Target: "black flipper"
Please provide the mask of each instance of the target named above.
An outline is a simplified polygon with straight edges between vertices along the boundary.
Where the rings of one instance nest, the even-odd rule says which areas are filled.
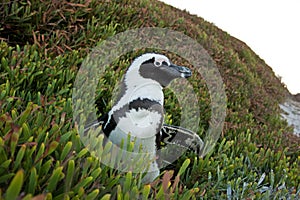
[[[176,126],[164,124],[163,125],[161,129],[159,137],[158,135],[160,142],[161,143],[157,145],[159,149],[164,146],[169,145],[167,144],[176,145],[185,148],[186,148],[195,152],[198,154],[203,146],[203,142],[199,136],[194,132],[184,128]]]

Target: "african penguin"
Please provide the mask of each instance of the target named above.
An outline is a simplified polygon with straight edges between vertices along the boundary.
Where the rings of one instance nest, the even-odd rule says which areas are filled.
[[[163,104],[164,100],[163,88],[167,86],[171,81],[177,78],[189,78],[192,74],[191,70],[185,67],[176,65],[170,62],[166,56],[154,53],[146,53],[136,58],[129,67],[125,74],[122,82],[119,96],[111,109],[107,114],[101,116],[97,122],[90,125],[85,129],[102,125],[102,131],[113,144],[118,145],[127,140],[128,134],[130,134],[130,140],[134,142],[134,151],[138,151],[139,147],[142,152],[146,152],[150,154],[152,158],[148,171],[143,179],[144,183],[152,182],[159,174],[159,167],[156,158],[156,153],[160,146],[161,142],[170,143],[176,134],[182,134],[182,141],[177,141],[179,145],[194,148],[198,148],[203,144],[198,135],[188,130],[178,127],[163,124],[164,120],[164,108]],[[165,138],[169,139],[164,141]]]

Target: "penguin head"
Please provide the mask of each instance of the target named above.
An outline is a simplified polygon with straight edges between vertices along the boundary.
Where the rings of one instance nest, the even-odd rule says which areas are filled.
[[[174,64],[165,56],[160,54],[152,53],[146,53],[135,59],[132,64],[129,68],[127,72],[127,74],[133,73],[137,73],[136,76],[139,76],[144,79],[151,80],[158,83],[163,87],[165,87],[173,80],[177,78],[187,78],[191,76],[192,74],[191,70],[187,68],[182,66],[178,66]]]

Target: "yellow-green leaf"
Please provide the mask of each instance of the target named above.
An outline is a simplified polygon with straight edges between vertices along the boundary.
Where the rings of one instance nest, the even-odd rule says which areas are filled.
[[[56,189],[58,182],[60,179],[62,175],[62,171],[63,167],[59,167],[55,169],[52,174],[48,182],[47,190],[50,192],[52,192]]]
[[[70,151],[72,147],[72,142],[71,141],[67,142],[67,143],[63,149],[61,154],[60,159],[61,161],[64,160]]]
[[[56,141],[52,141],[49,146],[48,150],[47,155],[50,155],[54,150],[55,152],[55,150],[57,147],[59,143]]]
[[[105,195],[100,199],[103,200],[110,200],[111,194],[107,194]]]
[[[178,175],[182,175],[186,170],[190,163],[190,159],[186,159],[182,165],[178,173]]]
[[[148,185],[145,185],[143,189],[142,195],[142,199],[145,200],[147,200],[149,196],[151,187],[148,183]]]
[[[87,195],[86,200],[92,200],[96,199],[96,198],[99,193],[99,189],[97,189],[93,190],[90,194]]]
[[[9,186],[6,192],[5,198],[8,200],[13,200],[17,199],[18,196],[21,190],[23,184],[24,174],[23,170],[19,170],[14,177]]]

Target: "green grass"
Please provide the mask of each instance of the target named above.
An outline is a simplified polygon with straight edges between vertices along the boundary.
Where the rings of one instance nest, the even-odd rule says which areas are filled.
[[[300,199],[300,139],[291,135],[291,130],[281,118],[278,103],[283,102],[288,92],[269,66],[243,43],[202,19],[158,2],[145,0],[99,1],[74,1],[70,2],[48,1],[4,1],[0,8],[0,128],[0,198],[9,199],[22,198],[26,199],[46,197],[46,199],[135,199],[139,197],[143,199]],[[183,33],[198,41],[209,53],[217,64],[226,88],[227,101],[227,115],[223,132],[213,152],[201,159],[189,152],[171,167],[172,171],[166,170],[159,179],[150,185],[142,185],[139,178],[131,173],[121,173],[100,164],[99,159],[86,149],[82,143],[72,120],[72,92],[74,80],[83,60],[93,47],[109,37],[129,28],[150,27],[166,27]],[[114,86],[134,57],[145,50],[141,50],[123,56],[112,64],[115,70],[107,71],[100,81],[96,97],[99,114],[109,110]],[[210,115],[210,97],[204,81],[199,74],[194,74],[191,81],[199,100],[201,117],[199,126],[205,133]],[[166,91],[167,116],[170,123],[178,124],[180,111],[171,91]],[[169,52],[163,52],[176,62],[191,67],[188,62]]]

